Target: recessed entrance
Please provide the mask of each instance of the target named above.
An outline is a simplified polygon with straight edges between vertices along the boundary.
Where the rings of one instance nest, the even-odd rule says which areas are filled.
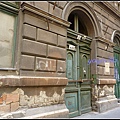
[[[114,48],[114,62],[115,60],[114,65],[114,76],[116,80],[115,91],[115,95],[117,98],[119,103],[120,101],[120,36],[119,32],[116,32],[115,36],[114,37],[113,42],[116,44]]]
[[[71,118],[72,117],[80,115],[84,113],[89,112],[92,110],[91,101],[91,90],[92,92],[91,85],[91,78],[90,65],[88,65],[88,61],[90,58],[91,50],[90,46],[92,41],[90,26],[92,26],[92,25],[89,21],[89,24],[85,22],[84,18],[89,18],[83,12],[79,10],[72,11],[68,18],[68,21],[72,23],[71,24],[67,32],[67,56],[66,60],[67,64],[66,69],[66,75],[68,79],[68,85],[66,86],[65,95],[65,101],[66,105],[69,110],[69,114]]]

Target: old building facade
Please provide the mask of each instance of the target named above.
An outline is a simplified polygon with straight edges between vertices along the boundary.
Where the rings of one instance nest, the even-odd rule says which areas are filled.
[[[86,2],[72,1],[38,1],[14,2],[0,2],[0,13],[1,17],[0,28],[0,86],[0,109],[1,117],[14,118],[20,117],[25,118],[67,118],[77,116],[93,110],[99,112],[104,112],[118,106],[120,95],[120,87],[119,83],[120,77],[120,3],[116,1],[112,2],[98,2],[90,1]]]

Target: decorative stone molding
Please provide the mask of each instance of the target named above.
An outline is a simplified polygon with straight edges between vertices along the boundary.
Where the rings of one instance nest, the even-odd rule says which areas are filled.
[[[117,14],[115,15],[120,16],[120,12],[113,7],[110,3],[106,2],[101,2],[111,10],[115,13],[113,14]]]
[[[55,16],[40,9],[28,3],[24,2],[21,4],[21,8],[23,12],[26,11],[28,11],[35,14],[39,16],[41,16],[55,22],[60,24],[61,25],[65,25],[63,26],[69,27],[70,23],[60,18]]]
[[[88,5],[87,2],[81,2],[75,1],[71,1],[67,3],[64,8],[62,14],[62,18],[65,20],[67,20],[70,13],[75,10],[79,10],[83,12],[84,13],[84,17],[85,15],[87,20],[88,18],[88,22],[90,22],[92,24],[95,35],[93,36],[101,36],[101,34],[100,25],[97,17],[95,13],[91,7],[91,6]]]
[[[21,108],[27,107],[28,108],[32,108],[46,106],[58,104],[64,104],[64,100],[65,88],[61,89],[62,91],[60,96],[56,91],[55,91],[53,95],[49,97],[48,95],[47,97],[46,91],[40,91],[39,95],[30,96],[26,95],[22,89],[21,88],[17,88],[16,90],[10,93],[3,93],[3,94],[0,98],[0,111],[2,110],[4,112],[12,112],[17,110]],[[8,108],[9,106],[9,110]]]
[[[61,77],[33,77],[29,76],[31,77],[21,76],[1,76],[0,79],[0,84],[1,88],[3,86],[25,86],[23,87],[28,86],[66,86],[66,85],[68,81],[68,79],[63,77],[59,78]]]
[[[105,84],[103,85],[108,84],[114,84],[112,85],[116,84],[116,79],[99,79],[98,85],[99,84]]]
[[[105,38],[98,36],[96,37],[95,38],[96,41],[100,41],[104,43],[106,43],[113,47],[116,45],[111,41]]]

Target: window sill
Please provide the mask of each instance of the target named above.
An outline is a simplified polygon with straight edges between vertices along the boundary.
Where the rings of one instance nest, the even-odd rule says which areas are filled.
[[[18,69],[14,68],[0,68],[0,71],[16,71]]]

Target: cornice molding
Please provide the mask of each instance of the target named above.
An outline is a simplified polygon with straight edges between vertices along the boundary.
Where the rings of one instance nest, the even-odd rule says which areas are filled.
[[[114,12],[119,18],[120,16],[120,12],[111,5],[110,3],[106,2],[102,2],[106,7],[107,5],[107,9],[108,8]]]
[[[112,47],[116,46],[114,45],[116,44],[111,41],[107,39],[100,36],[98,36],[96,37],[95,38],[96,41],[100,41],[104,43],[108,44]]]
[[[18,9],[15,5],[12,5],[8,3],[2,2],[0,2],[0,10],[5,11],[11,14],[18,14],[19,10]]]
[[[7,75],[5,76],[0,76],[0,87],[7,86],[7,87],[20,86],[25,86],[23,87],[28,86],[35,86],[33,87],[38,86],[66,86],[68,82],[68,79],[65,77],[42,77],[22,76],[11,75]]]
[[[62,19],[51,14],[36,7],[28,3],[24,2],[21,4],[21,7],[22,11],[29,11],[39,16],[41,16],[55,22],[61,24],[59,25],[64,25],[65,27],[69,27],[70,23],[69,22]]]

